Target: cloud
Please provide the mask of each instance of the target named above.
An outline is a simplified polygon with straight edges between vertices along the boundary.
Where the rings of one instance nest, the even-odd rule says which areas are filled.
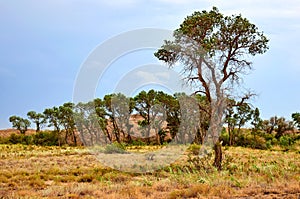
[[[168,81],[170,77],[170,74],[167,72],[153,72],[143,71],[140,71],[136,72],[136,77],[139,78],[143,79],[146,82],[157,82],[164,83]]]

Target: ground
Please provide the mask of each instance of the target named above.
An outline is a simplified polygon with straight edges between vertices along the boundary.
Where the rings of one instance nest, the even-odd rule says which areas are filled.
[[[126,198],[251,198],[300,198],[300,156],[298,148],[289,151],[277,150],[272,151],[266,150],[256,150],[238,147],[224,148],[224,156],[223,169],[220,173],[212,167],[210,157],[200,159],[196,156],[187,153],[185,157],[169,166],[150,173],[142,173],[138,174],[121,172],[102,165],[100,161],[85,147],[47,147],[16,145],[0,145],[0,198]]]

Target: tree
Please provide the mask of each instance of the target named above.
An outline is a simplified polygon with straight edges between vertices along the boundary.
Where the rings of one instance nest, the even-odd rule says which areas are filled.
[[[33,124],[34,122],[36,126],[36,132],[39,132],[42,124],[44,124],[46,121],[44,115],[40,113],[36,113],[35,111],[29,111],[27,114],[28,117],[31,121],[32,119]]]
[[[98,117],[99,118],[98,123],[102,132],[105,136],[105,140],[106,144],[108,142],[107,139],[108,139],[110,143],[113,141],[112,135],[111,132],[110,133],[108,129],[109,117],[108,119],[109,115],[107,112],[107,110],[105,104],[106,104],[105,101],[100,99],[101,98],[96,98],[94,101],[94,105],[96,113]]]
[[[285,132],[289,130],[293,130],[294,126],[293,122],[289,121],[285,121],[287,120],[283,117],[272,116],[269,120],[264,120],[262,123],[263,128],[266,132],[270,134],[274,131],[276,132],[275,137],[277,139],[279,139]]]
[[[92,101],[85,103],[79,102],[74,108],[74,118],[76,122],[76,126],[79,133],[79,135],[82,141],[85,146],[92,146],[96,144],[107,143],[107,137],[111,143],[111,138],[106,127],[107,125],[104,115],[105,114],[100,114],[100,116],[99,117],[100,110],[99,112],[100,107],[96,106],[96,101],[98,105],[101,100],[97,98],[93,101]],[[98,109],[98,114],[97,112]]]
[[[59,133],[60,133],[61,124],[60,119],[61,116],[60,115],[59,108],[55,107],[51,108],[49,108],[45,109],[43,113],[48,123],[48,127],[49,127],[53,126],[55,131]]]
[[[59,106],[58,111],[58,118],[60,122],[60,124],[64,127],[65,131],[65,143],[68,143],[68,138],[69,134],[72,138],[75,146],[76,145],[77,145],[76,131],[76,127],[74,117],[74,104],[70,102],[66,102],[68,103],[65,103],[61,106]]]
[[[116,94],[109,94],[104,96],[103,103],[105,109],[101,109],[104,111],[105,116],[108,116],[109,118],[108,122],[107,120],[107,126],[110,122],[111,123],[113,128],[112,129],[113,133],[115,137],[116,141],[120,143],[121,141],[120,135],[121,131],[118,126],[116,118],[116,113],[115,109],[114,109],[112,104],[112,100],[115,95]]]
[[[229,137],[229,146],[230,146],[234,145],[235,137],[235,128],[237,124],[237,120],[234,113],[235,111],[235,107],[234,105],[236,104],[235,100],[231,100],[229,99],[227,104],[225,120],[225,123],[227,123],[227,129]]]
[[[292,114],[292,118],[294,122],[294,123],[297,127],[299,131],[300,129],[300,113],[297,112]]]
[[[276,131],[275,138],[279,140],[282,135],[283,137],[283,135],[286,131],[291,130],[293,129],[293,125],[292,122],[288,121],[285,121],[287,120],[283,117],[279,117],[281,118],[277,118],[276,123],[276,129],[275,129]]]
[[[237,124],[238,127],[237,132],[239,134],[241,130],[241,126],[242,128],[247,122],[251,120],[253,115],[253,111],[248,103],[242,103],[241,105],[237,106],[237,113],[233,115],[236,120]]]
[[[9,120],[12,124],[13,127],[18,129],[19,130],[21,134],[25,134],[25,133],[28,129],[29,126],[30,128],[30,124],[31,124],[29,120],[27,119],[22,118],[18,116],[11,116],[9,119]]]
[[[158,59],[167,63],[170,67],[179,62],[183,65],[184,74],[186,75],[185,80],[189,83],[193,84],[198,88],[195,93],[203,93],[206,97],[210,105],[209,113],[210,123],[210,130],[212,135],[215,153],[215,158],[214,165],[221,170],[222,154],[221,146],[218,138],[224,111],[224,101],[225,95],[230,95],[230,89],[240,82],[241,77],[247,70],[251,69],[252,63],[246,59],[246,55],[254,56],[265,53],[268,48],[267,44],[268,40],[258,28],[240,15],[225,16],[219,12],[218,8],[215,7],[210,11],[195,12],[186,18],[177,30],[175,30],[173,34],[175,41],[165,41],[165,44],[154,54]]]
[[[152,89],[147,92],[145,91],[141,91],[138,95],[134,97],[135,105],[134,107],[137,112],[142,116],[144,120],[140,121],[139,124],[142,128],[142,132],[146,138],[148,143],[150,143],[150,134],[151,130],[154,130],[158,143],[160,142],[158,132],[163,129],[162,128],[163,121],[167,120],[166,119],[166,110],[164,110],[163,105],[159,100],[159,96],[158,92]]]
[[[167,127],[170,133],[171,137],[171,139],[174,139],[178,131],[178,129],[180,125],[180,119],[179,121],[180,115],[180,107],[178,99],[178,93],[175,93],[173,96],[165,93],[161,91],[159,91],[157,97],[158,100],[163,108],[166,112],[166,117]],[[161,140],[161,145],[164,140],[165,139],[163,139],[159,139]],[[161,130],[161,132],[166,132],[162,130]]]
[[[253,117],[251,123],[253,126],[252,131],[255,135],[259,130],[261,130],[263,126],[263,121],[260,117],[260,112],[258,108],[255,108],[254,112],[253,110]]]
[[[115,122],[119,130],[122,134],[123,136],[123,140],[127,139],[128,142],[131,142],[131,134],[132,134],[131,130],[133,126],[130,122],[131,113],[133,112],[134,106],[135,105],[133,99],[125,96],[124,94],[119,93],[114,95],[113,95],[111,99],[111,110],[113,114]]]

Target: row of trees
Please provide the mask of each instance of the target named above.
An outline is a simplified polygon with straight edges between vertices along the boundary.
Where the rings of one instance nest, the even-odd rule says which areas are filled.
[[[102,99],[98,98],[90,102],[74,104],[69,102],[57,107],[49,108],[45,109],[43,113],[37,113],[34,111],[27,112],[28,119],[12,115],[9,119],[13,126],[18,129],[20,133],[24,134],[32,122],[35,126],[38,133],[43,127],[50,127],[63,138],[64,143],[71,143],[78,144],[78,135],[83,144],[88,145],[116,142],[132,142],[133,138],[142,137],[142,140],[148,143],[153,142],[157,144],[162,144],[165,140],[174,141],[178,143],[189,143],[193,142],[203,144],[209,128],[210,124],[209,116],[207,112],[209,103],[206,97],[198,94],[191,96],[181,93],[170,95],[161,91],[150,90],[149,92],[142,91],[134,97],[127,97],[122,94],[113,94],[107,95]],[[268,134],[275,133],[275,137],[278,139],[285,133],[289,131],[293,131],[297,126],[300,130],[300,113],[292,113],[292,121],[288,121],[284,118],[275,116],[267,120],[261,120],[259,108],[254,108],[249,104],[243,101],[236,102],[235,100],[227,99],[227,105],[224,125],[227,129],[229,136],[229,145],[234,145],[236,136],[241,133],[242,129],[245,125],[254,133],[263,132]]]
[[[31,125],[31,123],[35,124],[36,132],[40,132],[43,127],[52,127],[54,132],[59,133],[57,134],[64,135],[64,143],[68,144],[70,136],[73,140],[72,141],[76,146],[77,144],[76,131],[76,127],[73,112],[75,107],[73,103],[69,102],[57,107],[49,108],[45,109],[43,113],[38,113],[34,111],[29,111],[27,114],[28,119],[17,116],[12,116],[8,119],[12,124],[13,127],[19,130],[21,134],[25,134],[25,133]]]
[[[237,106],[228,106],[226,112],[225,121],[227,125],[227,131],[229,135],[229,145],[231,146],[235,144],[235,137],[241,133],[242,129],[245,125],[250,125],[252,135],[253,134],[265,133],[268,134],[275,134],[275,138],[278,140],[286,133],[296,132],[295,131],[297,127],[300,131],[299,121],[300,123],[300,113],[293,113],[291,116],[293,120],[287,120],[283,117],[273,116],[269,119],[264,120],[260,118],[260,112],[258,108],[252,108],[248,103],[244,103]]]

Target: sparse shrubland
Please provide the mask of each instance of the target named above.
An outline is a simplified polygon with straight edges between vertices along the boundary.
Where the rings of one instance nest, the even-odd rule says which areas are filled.
[[[281,198],[296,198],[300,196],[300,153],[299,140],[292,151],[286,152],[280,148],[272,151],[266,150],[249,149],[240,147],[224,147],[223,171],[219,172],[212,165],[212,155],[201,158],[194,153],[200,148],[194,145],[187,151],[186,155],[169,166],[153,172],[144,174],[124,173],[101,165],[101,161],[97,160],[95,156],[91,155],[85,147],[69,147],[22,145],[0,145],[0,196],[6,198],[79,198],[193,198],[238,198],[249,197],[270,198],[274,197]],[[145,147],[148,151],[153,149]]]

